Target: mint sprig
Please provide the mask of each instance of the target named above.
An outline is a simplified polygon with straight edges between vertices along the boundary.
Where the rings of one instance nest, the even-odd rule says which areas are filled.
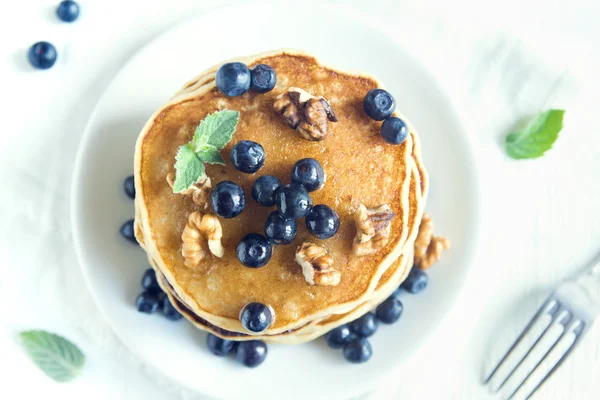
[[[180,147],[177,153],[175,166],[176,172],[175,181],[173,187],[173,192],[178,193],[187,190],[195,183],[205,176],[205,163],[225,165],[225,162],[219,152],[231,139],[236,129],[239,119],[240,114],[238,111],[222,110],[208,116],[202,120],[196,129],[192,140],[188,143]]]
[[[67,382],[72,380],[80,373],[85,361],[85,356],[77,346],[63,337],[49,332],[38,330],[21,332],[19,336],[24,347],[33,362],[49,377],[58,382]]]
[[[565,111],[552,109],[540,113],[530,120],[526,121],[518,131],[508,134],[505,140],[505,146],[507,154],[514,159],[529,159],[541,157],[546,151],[550,149],[556,140],[563,126],[563,118]]]

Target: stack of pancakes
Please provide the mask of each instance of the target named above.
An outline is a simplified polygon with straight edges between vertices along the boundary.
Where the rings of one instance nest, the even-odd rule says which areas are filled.
[[[396,112],[409,126],[410,134],[404,143],[396,145],[387,144],[380,135],[381,123],[370,119],[363,111],[363,98],[370,89],[383,86],[373,77],[342,72],[321,64],[312,56],[295,51],[283,50],[234,60],[244,62],[251,68],[260,63],[272,66],[277,73],[277,85],[273,91],[263,94],[249,92],[237,97],[227,97],[216,89],[215,74],[219,65],[209,69],[188,83],[164,106],[151,117],[139,136],[135,153],[136,211],[136,237],[145,250],[163,288],[176,308],[197,327],[224,338],[239,340],[261,339],[266,341],[295,344],[311,340],[342,324],[358,318],[388,297],[406,277],[413,264],[414,242],[422,216],[429,180],[421,161],[420,143],[416,132],[408,120]],[[206,165],[206,173],[214,185],[226,179],[239,184],[246,194],[246,207],[240,215],[231,219],[219,218],[223,229],[222,243],[225,251],[223,258],[208,257],[199,268],[186,268],[181,252],[182,234],[190,213],[199,209],[190,196],[174,194],[166,179],[167,174],[174,172],[175,155],[179,147],[190,140],[198,123],[208,115],[222,109],[240,111],[239,125],[231,141],[221,152],[228,165]],[[244,267],[236,257],[235,247],[243,236],[252,232],[263,233],[266,217],[272,210],[253,201],[250,195],[253,182],[261,175],[273,175],[289,184],[291,169],[295,162],[308,157],[318,160],[326,171],[325,187],[310,194],[314,204],[327,204],[339,213],[341,224],[338,233],[330,239],[318,240],[309,233],[302,221],[298,221],[298,234],[291,245],[274,245],[272,258],[266,266],[256,269]],[[298,87],[328,100],[338,117],[325,140],[315,142],[302,139],[273,108],[274,99],[290,87]],[[370,208],[388,204],[395,214],[388,243],[375,253],[359,257],[353,253],[353,241],[356,235],[354,214],[361,203]],[[296,248],[305,241],[322,244],[333,258],[335,268],[341,272],[341,282],[336,286],[313,286],[306,281],[295,259]],[[240,140],[250,140],[260,143],[267,153],[264,167],[255,174],[245,174],[236,170],[229,161],[229,151]],[[268,329],[260,334],[253,334],[244,329],[239,319],[240,310],[249,302],[260,302],[271,307],[275,317]]]

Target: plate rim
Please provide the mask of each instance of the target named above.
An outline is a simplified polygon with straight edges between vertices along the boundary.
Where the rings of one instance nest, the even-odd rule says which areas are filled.
[[[225,398],[220,393],[210,390],[210,386],[204,386],[200,393],[197,387],[192,387],[158,366],[134,346],[120,332],[115,323],[108,315],[108,310],[103,309],[100,297],[93,283],[89,268],[85,267],[84,246],[79,236],[81,221],[79,217],[82,206],[79,201],[79,183],[84,171],[84,153],[90,140],[93,123],[97,120],[100,106],[104,100],[111,85],[121,73],[152,45],[166,36],[191,24],[195,21],[228,11],[239,12],[244,9],[251,8],[261,3],[277,8],[279,12],[286,9],[284,4],[274,4],[267,1],[259,1],[250,3],[225,5],[195,14],[170,26],[156,34],[147,42],[136,50],[118,69],[98,98],[83,130],[76,154],[69,194],[71,202],[70,225],[73,236],[73,242],[78,264],[88,290],[104,320],[122,343],[143,362],[184,387],[204,395]],[[362,13],[353,6],[336,7],[332,4],[320,4],[313,0],[307,0],[312,3],[318,4],[321,9],[341,15],[348,21],[356,22],[364,25],[369,29],[380,34],[403,50],[404,54],[422,69],[430,84],[434,87],[448,106],[448,110],[455,120],[461,134],[465,155],[473,168],[469,169],[468,181],[474,191],[469,198],[472,218],[472,225],[468,231],[471,239],[465,249],[463,275],[455,289],[448,295],[450,311],[456,306],[461,292],[469,280],[479,246],[481,226],[481,189],[480,162],[476,156],[474,140],[462,107],[451,99],[446,86],[437,78],[428,65],[412,52],[407,49],[390,31],[390,26],[377,21],[373,15]],[[402,363],[395,363],[389,371],[349,389],[340,394],[354,396],[372,391],[381,382],[386,382],[402,367]],[[425,338],[421,342],[421,347],[429,341],[438,327],[443,326],[450,316],[450,312],[446,312],[442,319],[431,329],[424,333]],[[407,359],[416,354],[412,352]]]

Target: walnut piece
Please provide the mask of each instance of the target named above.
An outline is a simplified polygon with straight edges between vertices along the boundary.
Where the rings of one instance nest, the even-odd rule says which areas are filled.
[[[391,230],[390,222],[394,218],[395,214],[387,204],[382,205],[374,208],[368,209],[362,204],[360,204],[354,215],[357,233],[353,243],[353,251],[355,255],[360,256],[371,254],[382,248],[387,244]]]
[[[210,194],[212,188],[211,181],[209,177],[205,175],[205,177],[199,181],[195,183],[188,189],[178,193],[184,195],[188,195],[192,197],[193,202],[203,209],[205,210],[209,208]],[[171,188],[173,188],[175,177],[174,173],[169,172],[166,178],[168,183]]]
[[[282,114],[288,126],[296,130],[299,135],[306,140],[317,141],[324,140],[328,133],[328,121],[337,122],[337,118],[330,104],[325,98],[313,96],[304,90],[294,87],[289,87],[287,92],[283,93],[277,97],[273,105],[274,109],[278,112]]]
[[[414,262],[416,266],[423,270],[428,269],[432,265],[439,260],[442,252],[450,248],[450,241],[446,238],[434,236],[433,233],[433,222],[431,216],[425,213],[422,218],[418,233],[414,245]]]
[[[341,273],[337,270],[333,268],[334,260],[326,251],[324,247],[310,242],[305,242],[296,249],[296,262],[302,267],[302,271],[306,281],[311,285],[328,286],[335,286],[339,284],[341,277]]]
[[[200,212],[194,212],[189,215],[188,221],[181,236],[183,243],[181,252],[185,260],[185,265],[189,268],[196,268],[208,255],[206,246],[211,253],[220,258],[224,253],[224,249],[221,243],[222,233],[222,228],[219,219],[213,214],[209,213],[203,214]]]

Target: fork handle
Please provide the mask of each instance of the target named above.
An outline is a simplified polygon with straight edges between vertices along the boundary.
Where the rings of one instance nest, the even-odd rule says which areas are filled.
[[[591,278],[595,278],[598,282],[599,286],[600,284],[600,260],[597,260],[595,264],[588,268],[582,271],[582,273],[574,280],[579,281],[580,279]]]
[[[600,313],[600,260],[597,260],[594,265],[583,270],[575,279],[571,281],[573,283],[583,291],[588,299],[588,306],[594,306],[596,313]]]
[[[594,276],[600,279],[600,262],[599,260],[596,264],[589,268],[588,272],[589,274],[590,275]]]

